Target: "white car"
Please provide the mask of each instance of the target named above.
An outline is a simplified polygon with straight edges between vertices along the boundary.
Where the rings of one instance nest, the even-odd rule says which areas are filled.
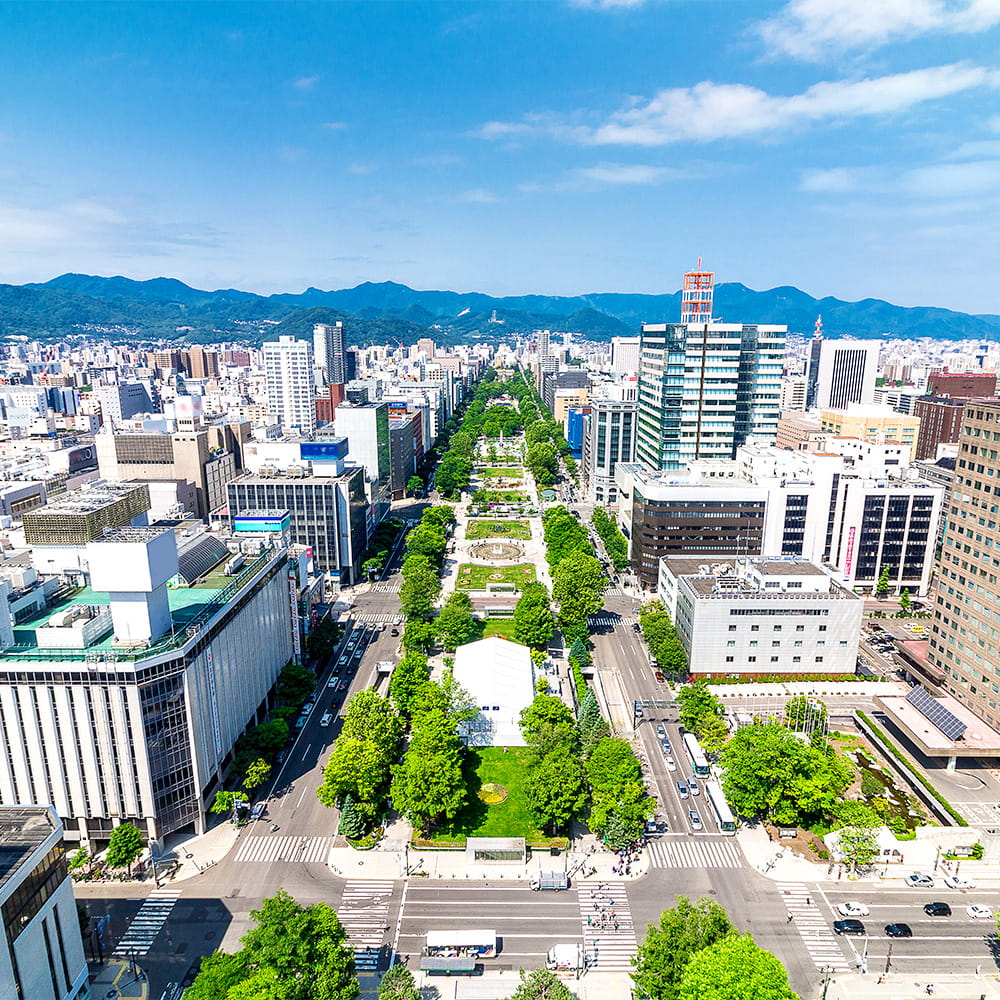
[[[856,901],[848,901],[838,905],[837,909],[840,914],[847,917],[859,917],[868,916],[870,912],[868,907],[861,903]]]
[[[928,875],[920,873],[913,873],[905,877],[904,882],[908,887],[923,888],[932,888],[934,885],[933,879]]]
[[[338,675],[333,675],[330,679],[327,685],[329,689],[336,689],[339,679]]]
[[[957,875],[946,875],[944,878],[945,885],[954,889],[972,889],[977,886],[974,882]]]
[[[332,719],[332,713],[326,712],[322,717],[319,724],[323,727],[328,727]]]
[[[665,763],[668,771],[673,772],[677,770],[676,764],[674,760],[671,756],[665,756]]]
[[[989,907],[976,904],[967,907],[966,910],[967,915],[975,919],[993,919],[993,910]]]

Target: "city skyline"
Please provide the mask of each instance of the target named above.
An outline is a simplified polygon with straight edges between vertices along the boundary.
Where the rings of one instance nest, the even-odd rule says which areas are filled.
[[[798,0],[762,3],[609,0],[553,2],[527,4],[6,4],[0,7],[3,99],[0,123],[0,279],[10,283],[45,280],[66,271],[180,279],[200,288],[237,287],[264,293],[386,280],[494,294],[671,291],[700,254],[722,280],[764,289],[789,283],[814,294],[997,313],[990,277],[1000,261],[993,233],[1000,204],[1000,117],[995,110],[998,3],[907,0],[872,7],[853,0]]]

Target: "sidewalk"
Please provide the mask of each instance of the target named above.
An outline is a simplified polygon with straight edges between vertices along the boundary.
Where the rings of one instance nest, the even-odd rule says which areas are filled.
[[[843,975],[831,980],[826,993],[826,1000],[914,1000],[918,997],[930,996],[950,1000],[1000,1000],[1000,977],[996,973],[988,975],[936,974],[929,979],[925,976],[892,972],[883,978],[878,973]],[[928,995],[926,988],[929,983],[934,991]]]
[[[445,977],[414,971],[414,976],[418,990],[428,990],[427,995],[449,1000],[456,995],[456,984],[461,983],[461,988],[468,990],[473,981],[477,988],[476,995],[485,998],[505,998],[512,995],[521,982],[519,971],[501,972],[488,970],[472,979],[465,977]],[[613,973],[587,972],[580,979],[566,978],[562,980],[571,993],[581,1000],[631,1000],[633,984],[627,973]]]
[[[131,966],[128,960],[110,959],[91,980],[91,997],[95,1000],[113,1000],[118,997],[131,998],[135,1000],[148,1000],[148,987],[145,974],[139,966]]]

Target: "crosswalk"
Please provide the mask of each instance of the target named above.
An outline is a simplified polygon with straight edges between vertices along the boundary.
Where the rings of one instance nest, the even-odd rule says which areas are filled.
[[[399,582],[376,582],[371,585],[371,593],[398,593],[401,585]]]
[[[606,597],[625,597],[626,593],[620,586],[610,585],[602,591],[602,595]]]
[[[146,899],[130,923],[125,933],[118,943],[113,953],[114,958],[124,959],[134,956],[138,957],[146,955],[167,919],[181,893],[181,889],[155,889]]]
[[[603,972],[632,971],[631,960],[637,949],[635,931],[625,886],[622,882],[601,882],[590,880],[576,882],[583,935],[584,949],[588,967]]]
[[[399,617],[399,612],[394,613],[377,613],[359,614],[352,616],[355,623],[362,624],[394,624]]]
[[[395,884],[392,880],[362,879],[349,879],[345,883],[341,902],[337,914],[355,949],[376,948],[382,946],[389,923],[389,908]]]
[[[279,836],[265,835],[247,838],[238,850],[235,860],[239,862],[273,862],[278,861],[307,863],[326,862],[331,842],[328,836],[301,837],[297,836]]]
[[[613,627],[619,624],[630,626],[637,623],[637,617],[633,615],[596,614],[588,617],[587,621],[588,627]]]
[[[656,838],[647,842],[646,851],[652,866],[658,868],[683,868],[687,869],[728,868],[738,868],[744,866],[744,860],[738,846],[728,839],[723,841],[717,840],[685,838],[681,839]]]
[[[816,894],[804,883],[778,882],[777,886],[782,895],[788,913],[793,918],[791,922],[795,925],[808,953],[818,969],[829,966],[835,973],[851,972],[851,967],[844,955],[826,917],[815,902]]]

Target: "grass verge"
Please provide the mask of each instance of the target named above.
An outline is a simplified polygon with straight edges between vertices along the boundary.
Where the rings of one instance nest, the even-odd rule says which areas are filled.
[[[534,565],[524,564],[507,567],[497,567],[469,564],[462,564],[458,569],[457,589],[468,590],[485,590],[488,584],[513,584],[518,590],[526,583],[534,582],[536,578]]]
[[[487,538],[506,538],[520,540],[530,540],[531,536],[529,523],[525,520],[513,520],[484,518],[485,519],[471,519],[466,523],[466,540],[475,540]]]

